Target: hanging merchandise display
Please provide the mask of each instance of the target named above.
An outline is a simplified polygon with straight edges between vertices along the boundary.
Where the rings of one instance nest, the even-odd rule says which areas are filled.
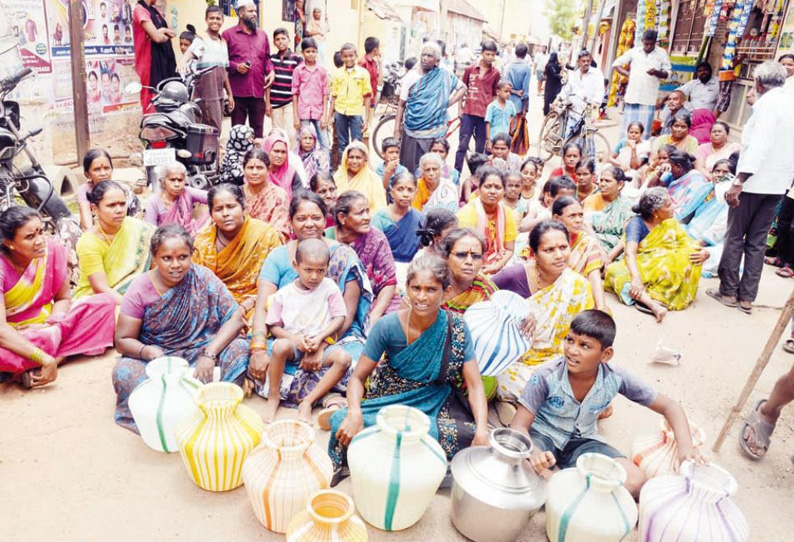
[[[634,43],[641,44],[642,35],[645,29],[645,18],[647,6],[646,7],[647,2],[644,0],[638,0],[637,4],[636,21],[635,34],[634,39]]]
[[[356,506],[364,519],[377,528],[388,531],[407,529],[421,519],[447,472],[446,454],[437,441],[429,435],[430,419],[420,410],[402,405],[386,406],[377,413],[377,424],[358,433],[351,442],[347,455]]]
[[[346,494],[336,490],[324,489],[315,493],[309,498],[304,510],[295,515],[290,521],[286,531],[286,542],[368,542],[368,534],[364,522],[354,514],[354,507],[353,500]]]
[[[244,394],[242,389],[233,383],[223,382],[217,382],[204,385],[197,393],[199,411],[183,419],[176,427],[176,439],[186,468],[192,480],[201,488],[210,491],[225,491],[237,488],[242,484],[242,465],[248,453],[260,442],[264,424],[263,419],[253,409],[240,404]]]
[[[708,18],[708,22],[706,34],[709,37],[714,37],[719,23],[720,15],[722,8],[723,4],[723,0],[713,0],[713,4],[711,8],[711,11],[707,14]]]
[[[661,475],[674,474],[679,468],[678,447],[674,433],[666,419],[660,418],[660,431],[653,434],[636,438],[632,444],[630,456],[633,462],[650,478]],[[690,427],[693,446],[698,450],[705,442],[705,432],[694,424],[690,423]]]
[[[320,489],[328,488],[333,472],[333,466],[325,451],[314,444],[315,432],[307,423],[293,419],[284,419],[269,424],[264,431],[261,445],[250,453],[243,466],[242,474],[248,496],[256,516],[260,523],[268,529],[280,533],[287,532],[287,526],[294,515],[305,509],[308,498]]]
[[[492,431],[489,436],[489,446],[474,446],[465,449],[456,454],[451,463],[451,471],[454,482],[451,495],[452,505],[451,518],[454,526],[468,538],[477,542],[511,542],[518,539],[532,516],[540,509],[546,498],[546,483],[535,473],[528,460],[532,451],[532,443],[526,435],[507,428],[500,428]],[[489,518],[486,523],[481,518]]]
[[[731,496],[737,491],[737,483],[731,474],[716,465],[700,466],[691,461],[681,464],[681,474],[660,476],[646,482],[640,494],[639,542],[745,542],[749,536],[748,524],[743,514],[733,501]]]
[[[548,484],[548,495],[545,508],[546,518],[546,532],[551,542],[620,542],[633,529],[637,521],[638,513],[634,500],[623,485],[626,479],[626,471],[617,461],[601,454],[587,453],[577,458],[576,467],[565,469],[554,474]]]
[[[634,46],[635,31],[637,25],[633,19],[627,17],[621,28],[616,55],[616,58],[629,50]],[[628,78],[620,74],[615,69],[612,75],[608,98],[608,107],[616,107],[618,104],[618,100],[624,96]]]
[[[202,386],[201,382],[191,376],[193,370],[185,359],[176,357],[166,356],[147,362],[145,370],[148,379],[135,388],[129,397],[128,404],[136,425],[144,442],[154,450],[164,452],[175,452],[179,451],[175,436],[176,425],[186,416],[197,413],[196,392]]]

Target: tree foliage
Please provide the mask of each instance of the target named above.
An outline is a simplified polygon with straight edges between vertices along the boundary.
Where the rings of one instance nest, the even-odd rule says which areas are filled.
[[[552,33],[567,41],[572,38],[571,28],[581,22],[582,12],[582,4],[581,0],[545,0],[544,10],[544,14],[549,23]]]

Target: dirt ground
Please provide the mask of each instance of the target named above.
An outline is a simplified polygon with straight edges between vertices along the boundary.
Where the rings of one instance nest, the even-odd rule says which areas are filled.
[[[110,353],[98,358],[76,360],[61,368],[57,382],[43,389],[27,392],[12,384],[0,384],[0,503],[0,540],[249,540],[276,541],[284,538],[263,528],[256,520],[243,488],[217,495],[200,489],[191,482],[178,455],[151,451],[139,437],[113,424],[115,398],[110,377],[116,354]],[[756,308],[752,317],[724,307],[704,294],[707,288],[716,286],[717,280],[702,280],[696,301],[685,311],[670,314],[661,326],[649,317],[622,305],[609,293],[608,300],[618,323],[615,363],[624,365],[668,395],[680,401],[691,419],[707,432],[708,455],[736,477],[739,487],[735,500],[748,519],[753,542],[791,540],[791,513],[794,503],[792,467],[794,408],[783,411],[768,458],[755,463],[742,456],[737,443],[739,424],[735,425],[719,455],[709,449],[749,374],[794,283],[777,277],[766,267]],[[421,521],[404,532],[388,533],[369,527],[371,541],[465,541],[450,523],[448,490],[439,492]],[[626,454],[635,436],[656,431],[659,416],[620,397],[615,403],[615,415],[600,423],[603,434]],[[778,348],[746,407],[768,394],[778,376],[789,368],[794,358]],[[648,358],[659,341],[684,353],[680,367],[648,364]],[[545,541],[545,518],[542,512],[535,516],[520,541]],[[540,124],[539,100],[533,96],[531,122],[533,142]],[[255,397],[244,403],[261,412],[265,401]],[[318,431],[316,444],[325,448],[329,434]],[[295,416],[295,411],[280,410],[279,417]],[[609,130],[610,142],[616,142],[616,129]],[[348,479],[338,488],[351,492]]]

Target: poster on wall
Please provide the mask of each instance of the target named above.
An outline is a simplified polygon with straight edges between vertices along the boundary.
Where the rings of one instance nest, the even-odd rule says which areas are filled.
[[[50,53],[49,33],[46,14],[45,0],[2,0],[3,12],[8,29],[16,41],[24,66],[32,69],[39,74],[47,74],[52,72],[52,63]]]
[[[778,50],[775,56],[777,58],[784,54],[794,54],[794,2],[790,2],[787,13],[784,18],[785,22],[781,30]]]

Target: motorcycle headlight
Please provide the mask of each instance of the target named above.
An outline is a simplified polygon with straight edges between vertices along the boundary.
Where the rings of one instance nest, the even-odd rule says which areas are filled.
[[[156,141],[167,140],[175,137],[179,134],[168,128],[163,126],[149,126],[142,129],[140,133],[140,138],[147,141]]]

